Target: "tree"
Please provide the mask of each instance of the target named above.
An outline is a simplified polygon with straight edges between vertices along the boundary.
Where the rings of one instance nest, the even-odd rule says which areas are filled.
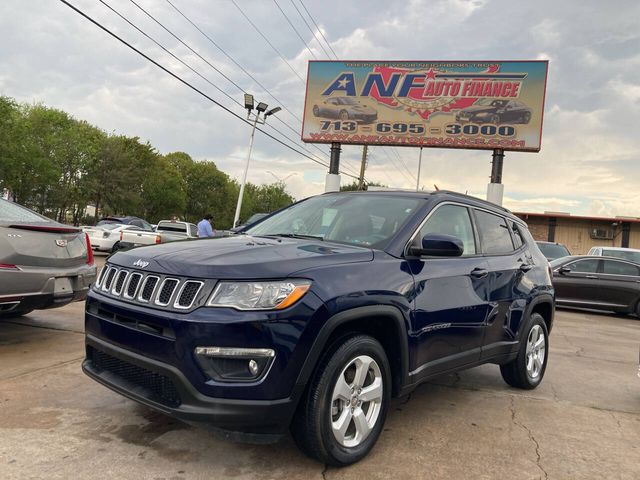
[[[358,181],[354,180],[351,184],[347,184],[340,187],[340,191],[357,191],[358,189]],[[380,183],[374,182],[364,183],[364,190],[367,190],[369,186],[388,187],[385,185]]]

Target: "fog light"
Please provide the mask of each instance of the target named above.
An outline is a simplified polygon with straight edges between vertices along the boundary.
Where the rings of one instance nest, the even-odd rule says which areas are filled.
[[[258,364],[255,360],[253,360],[253,359],[249,361],[249,369],[251,373],[253,376],[257,376],[257,375],[259,371]]]
[[[196,347],[195,352],[196,359],[203,371],[210,379],[218,381],[256,381],[265,375],[275,356],[274,350],[270,349],[236,348],[218,347]]]

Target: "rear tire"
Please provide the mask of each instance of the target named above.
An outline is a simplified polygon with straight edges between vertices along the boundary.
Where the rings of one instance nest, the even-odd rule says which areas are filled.
[[[549,349],[548,346],[548,334],[546,324],[541,314],[533,313],[529,318],[524,327],[524,335],[521,340],[517,356],[514,360],[506,364],[501,365],[500,369],[502,376],[506,383],[513,387],[528,390],[536,388],[542,381],[546,369]]]
[[[120,242],[118,241],[112,246],[111,253],[111,254],[115,253],[120,250]]]
[[[376,442],[383,428],[391,396],[391,374],[388,360],[381,344],[371,336],[356,335],[351,337],[344,337],[334,343],[322,357],[309,383],[292,423],[291,432],[298,446],[308,455],[323,463],[335,466],[344,466],[357,462],[367,455]]]

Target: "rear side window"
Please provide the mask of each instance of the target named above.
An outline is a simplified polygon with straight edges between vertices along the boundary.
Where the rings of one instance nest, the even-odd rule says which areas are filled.
[[[509,221],[509,225],[511,229],[513,235],[513,239],[515,246],[516,249],[519,249],[525,242],[524,238],[522,234],[518,225],[513,222]]]
[[[636,276],[640,275],[640,269],[633,265],[627,263],[609,260],[604,260],[603,269],[603,273],[608,274],[623,275],[632,276]]]
[[[512,252],[514,248],[510,233],[504,218],[484,211],[476,210],[475,212],[480,239],[483,253],[488,254],[499,254]]]
[[[476,248],[474,234],[468,209],[457,205],[443,205],[437,209],[427,221],[420,231],[417,241],[420,242],[425,235],[432,233],[450,235],[455,237],[462,241],[464,247],[463,256],[472,255],[476,254]]]

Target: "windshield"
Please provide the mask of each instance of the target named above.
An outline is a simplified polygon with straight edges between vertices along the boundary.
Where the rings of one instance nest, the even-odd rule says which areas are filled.
[[[244,232],[251,235],[294,235],[318,237],[323,240],[375,248],[382,248],[413,214],[422,200],[417,198],[397,197],[386,195],[356,194],[344,194],[342,195],[320,195],[296,204],[264,220],[256,226],[247,228]]]
[[[500,107],[505,105],[507,101],[501,100],[497,100],[489,98],[485,98],[477,101],[476,101],[474,105],[481,106],[496,106]]]
[[[340,99],[339,97],[339,103],[343,105],[357,105],[358,103],[358,101],[354,100],[355,99],[345,97],[341,97]]]
[[[603,249],[602,255],[605,256],[614,257],[623,259],[637,263],[640,263],[640,251],[626,250],[617,250]]]
[[[538,247],[548,260],[552,260],[570,255],[569,251],[567,249],[564,245],[553,244],[547,243],[538,243]]]

